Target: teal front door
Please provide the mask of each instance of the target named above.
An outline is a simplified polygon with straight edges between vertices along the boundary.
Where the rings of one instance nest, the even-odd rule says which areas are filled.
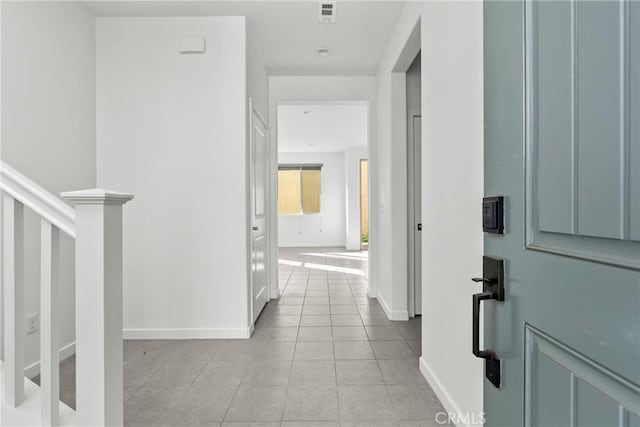
[[[486,426],[640,426],[640,1],[489,1],[484,3],[485,196],[505,196],[504,234],[485,234],[485,254],[504,259],[505,301],[482,301],[484,317],[483,349],[494,351],[501,364],[499,388],[484,380],[484,401]]]

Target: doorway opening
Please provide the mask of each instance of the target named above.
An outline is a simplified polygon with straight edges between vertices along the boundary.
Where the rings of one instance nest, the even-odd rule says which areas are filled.
[[[318,103],[280,103],[277,108],[278,142],[278,247],[333,247],[348,251],[361,249],[361,199],[360,160],[368,158],[367,145],[368,105],[361,102]]]
[[[393,146],[386,164],[390,169],[390,188],[387,192],[393,220],[384,221],[388,230],[381,228],[389,239],[391,248],[386,250],[390,269],[386,273],[388,285],[381,281],[380,291],[378,296],[390,319],[400,321],[414,317],[416,313],[416,302],[421,300],[421,296],[416,297],[416,288],[423,285],[422,280],[414,278],[417,267],[423,263],[422,255],[415,250],[422,247],[416,240],[420,232],[420,215],[416,215],[415,208],[421,205],[409,187],[421,179],[414,176],[409,164],[418,161],[408,140],[413,128],[413,116],[420,116],[422,103],[421,92],[420,61],[421,41],[420,20],[418,20],[387,76],[390,84],[389,96],[392,104],[389,133]],[[384,211],[385,205],[380,202],[379,210]],[[418,306],[418,313],[422,312]]]
[[[368,168],[368,159],[361,159],[360,162],[360,224],[361,246],[361,250],[367,250],[369,243],[369,213],[368,209],[369,205],[369,191]]]
[[[368,142],[369,108],[368,101],[279,101],[276,106],[277,142],[277,237],[279,257],[279,292],[282,296],[292,272],[314,278],[337,277],[356,280],[360,283],[368,278],[368,245],[363,245],[363,238],[368,243],[369,204],[368,189],[368,169],[363,170],[362,162],[368,162]],[[290,265],[293,259],[304,265]],[[324,260],[325,265],[321,268],[315,265]]]

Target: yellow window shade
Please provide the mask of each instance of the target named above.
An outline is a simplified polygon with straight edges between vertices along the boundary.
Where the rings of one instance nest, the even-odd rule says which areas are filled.
[[[278,170],[278,211],[280,215],[300,214],[301,198],[301,187],[300,170]]]
[[[304,214],[314,214],[320,212],[320,195],[321,179],[320,170],[302,170],[302,210]]]

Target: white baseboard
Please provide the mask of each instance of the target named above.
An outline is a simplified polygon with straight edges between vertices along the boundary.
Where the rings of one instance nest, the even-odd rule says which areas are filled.
[[[278,247],[283,248],[346,248],[344,242],[325,242],[319,243],[316,241],[309,241],[307,242],[283,243],[279,242]]]
[[[423,357],[420,357],[419,362],[419,367],[421,372],[448,413],[462,414],[462,412],[452,397],[434,372],[424,359]],[[472,427],[470,424],[458,424],[457,427]]]
[[[124,329],[123,336],[125,340],[138,339],[158,339],[162,340],[197,339],[246,339],[250,337],[250,328],[220,328],[202,329],[198,328],[180,329]]]
[[[59,360],[61,361],[67,359],[75,354],[75,341],[63,347],[59,350]],[[27,378],[32,378],[40,374],[40,361],[38,361],[26,367],[24,371]]]
[[[409,319],[408,310],[391,310],[388,304],[380,294],[377,294],[376,297],[378,301],[382,307],[385,313],[390,320],[397,321],[405,321]]]

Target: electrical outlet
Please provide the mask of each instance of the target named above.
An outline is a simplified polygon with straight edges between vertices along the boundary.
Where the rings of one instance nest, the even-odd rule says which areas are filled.
[[[39,322],[38,313],[32,313],[34,314],[27,315],[26,318],[26,334],[31,334],[37,332],[39,328]]]

